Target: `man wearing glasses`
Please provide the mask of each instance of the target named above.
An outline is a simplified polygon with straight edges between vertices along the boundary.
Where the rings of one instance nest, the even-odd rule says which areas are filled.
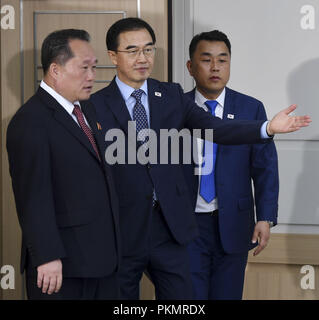
[[[186,244],[198,234],[193,212],[193,208],[182,171],[182,164],[160,164],[160,129],[173,129],[214,129],[214,141],[221,144],[232,144],[266,142],[273,133],[294,131],[309,124],[309,117],[287,117],[294,107],[286,109],[269,122],[259,121],[234,121],[226,123],[199,108],[192,100],[185,97],[181,88],[178,84],[160,82],[149,77],[153,68],[156,38],[153,30],[149,24],[139,18],[125,18],[114,23],[107,32],[106,41],[109,56],[117,71],[117,75],[108,86],[91,96],[91,100],[95,106],[103,135],[111,129],[119,129],[124,132],[125,146],[125,164],[115,163],[112,167],[112,173],[119,198],[122,259],[119,274],[121,299],[139,299],[139,283],[144,271],[148,272],[154,284],[157,299],[193,299],[188,256]],[[136,137],[129,134],[128,122],[135,121],[137,134],[144,129],[151,129],[156,133],[157,145],[157,163],[140,163],[129,158],[129,149],[149,145],[155,141],[144,139],[136,141]],[[106,150],[114,141],[106,141],[105,146]],[[168,160],[171,155],[168,150]]]

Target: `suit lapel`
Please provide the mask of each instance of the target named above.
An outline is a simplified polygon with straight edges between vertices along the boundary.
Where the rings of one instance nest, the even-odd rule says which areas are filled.
[[[148,87],[148,96],[150,112],[150,128],[154,130],[159,138],[160,134],[161,120],[161,115],[167,104],[167,99],[156,82],[152,79],[148,79],[147,81]]]
[[[126,106],[125,102],[115,81],[115,79],[113,79],[113,80],[107,88],[106,87],[105,93],[105,97],[107,104],[117,120],[119,122],[120,126],[126,134],[127,136],[128,132],[128,121],[132,121],[132,120]]]
[[[63,107],[49,94],[45,90],[40,87],[37,92],[37,93],[41,99],[49,108],[53,110],[53,117],[73,136],[97,159],[96,154],[92,146],[87,137],[83,131],[76,123]]]
[[[94,107],[89,101],[81,101],[81,106],[87,120],[92,130],[98,148],[100,153],[103,167],[105,171],[106,176],[106,180],[109,186],[109,191],[111,196],[111,200],[112,212],[114,219],[119,220],[114,214],[119,211],[115,206],[114,198],[116,199],[114,180],[112,172],[110,165],[106,162],[104,153],[105,145],[104,136],[102,135],[103,129],[97,121],[97,119]]]
[[[223,114],[223,120],[230,121],[234,120],[228,117],[230,116],[234,116],[234,119],[236,119],[235,107],[234,106],[233,95],[232,90],[226,87],[226,91],[225,98]],[[216,172],[217,176],[219,171],[220,172],[223,167],[223,166],[218,165],[219,162],[223,163],[223,153],[225,146],[223,145],[218,145],[218,150],[216,160]]]
[[[234,119],[236,119],[235,108],[234,102],[233,99],[234,98],[232,93],[231,90],[226,87],[225,101],[224,106],[223,119],[229,121],[234,120],[230,118],[228,117],[234,116]]]

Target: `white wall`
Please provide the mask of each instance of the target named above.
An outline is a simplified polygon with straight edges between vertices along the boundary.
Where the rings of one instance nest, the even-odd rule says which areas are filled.
[[[281,109],[293,103],[299,104],[296,114],[310,114],[313,121],[311,126],[297,133],[276,136],[276,142],[279,158],[280,180],[279,225],[271,231],[276,232],[305,233],[319,233],[319,171],[316,167],[319,163],[319,80],[319,0],[313,0],[192,0],[173,0],[173,13],[173,80],[181,83],[185,91],[190,90],[193,86],[193,82],[186,72],[185,64],[188,58],[188,46],[192,36],[203,31],[218,29],[226,33],[232,43],[232,65],[231,78],[228,86],[236,90],[253,96],[263,101],[270,118]]]

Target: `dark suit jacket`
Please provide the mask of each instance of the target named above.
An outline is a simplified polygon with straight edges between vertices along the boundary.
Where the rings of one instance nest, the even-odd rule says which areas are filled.
[[[272,140],[270,143],[232,146],[233,145],[219,145],[217,154],[216,165],[216,189],[218,201],[219,213],[219,226],[221,239],[224,250],[229,253],[242,252],[252,248],[251,241],[255,224],[255,207],[258,221],[268,220],[277,223],[279,183],[278,172],[278,162],[275,144]],[[235,116],[235,119],[266,120],[266,113],[263,104],[259,101],[253,98],[230,89],[226,87],[226,92],[223,119],[230,123],[235,120],[228,119],[226,115],[231,114]],[[195,209],[198,190],[198,176],[194,176],[194,164],[183,167],[186,179],[192,195],[192,204]],[[195,88],[194,90],[185,94],[185,95],[193,100],[195,99]],[[255,200],[254,200],[251,181],[253,179]]]
[[[21,270],[26,268],[28,274],[35,275],[35,267],[58,258],[62,259],[64,277],[101,277],[113,273],[118,266],[119,258],[118,202],[109,166],[100,163],[88,139],[82,130],[59,103],[50,95],[40,87],[34,96],[19,109],[9,124],[7,134],[7,147],[9,159],[10,171],[18,216],[22,231],[23,240],[22,247]],[[102,143],[100,134],[97,130],[95,111],[92,105],[88,102],[81,102],[82,109],[91,127],[96,139],[98,146]]]
[[[124,255],[133,255],[143,251],[147,242],[151,212],[153,188],[155,187],[155,191],[168,227],[176,241],[181,244],[185,244],[197,234],[197,230],[193,212],[193,205],[186,184],[181,164],[127,164],[127,147],[132,141],[128,136],[128,123],[131,119],[124,100],[114,79],[109,86],[92,95],[91,100],[95,106],[98,119],[103,128],[103,133],[110,129],[117,128],[124,132],[126,149],[126,164],[114,164],[112,167],[116,189],[118,193],[120,206],[120,225],[122,237],[123,251]],[[159,161],[160,135],[160,129],[173,129],[214,128],[214,139],[220,143],[253,143],[260,140],[260,128],[263,121],[246,122],[242,123],[236,122],[225,122],[208,114],[202,110],[192,101],[186,98],[179,84],[165,83],[152,79],[147,80],[150,111],[150,127],[157,133],[157,156]],[[114,142],[105,141],[105,150]]]

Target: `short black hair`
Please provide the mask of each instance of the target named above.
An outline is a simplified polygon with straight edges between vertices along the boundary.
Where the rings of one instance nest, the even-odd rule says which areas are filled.
[[[90,36],[87,31],[83,30],[73,29],[64,29],[62,30],[58,30],[51,33],[47,36],[43,42],[41,50],[41,61],[43,69],[44,75],[46,74],[51,64],[51,63],[55,62],[63,66],[68,60],[74,56],[72,51],[69,45],[69,41],[77,39],[89,42],[90,40]]]
[[[230,54],[231,54],[231,44],[226,34],[218,30],[215,30],[207,32],[203,32],[194,36],[189,46],[189,55],[191,60],[196,50],[198,43],[203,40],[208,41],[221,41],[225,43],[228,49]]]
[[[118,41],[119,35],[124,32],[145,29],[150,33],[152,40],[153,44],[157,43],[156,42],[156,37],[154,31],[150,25],[145,21],[139,18],[129,17],[131,18],[126,18],[119,20],[112,25],[107,32],[106,37],[106,46],[108,50],[115,51],[117,50],[119,44]]]

